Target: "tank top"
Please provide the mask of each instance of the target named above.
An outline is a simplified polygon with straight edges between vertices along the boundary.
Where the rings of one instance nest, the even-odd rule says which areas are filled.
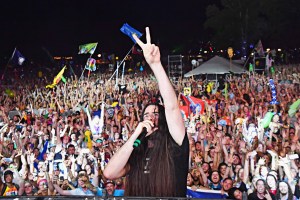
[[[4,190],[2,194],[2,196],[17,196],[18,194],[18,190],[16,186],[14,184],[13,187],[9,188],[11,187],[9,187],[5,184],[4,186],[5,190],[3,189]]]

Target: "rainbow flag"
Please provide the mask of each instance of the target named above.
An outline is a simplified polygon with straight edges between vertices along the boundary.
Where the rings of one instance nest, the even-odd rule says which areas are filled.
[[[96,69],[96,60],[93,58],[88,58],[87,62],[85,66],[85,70],[86,69],[90,71],[95,71]]]

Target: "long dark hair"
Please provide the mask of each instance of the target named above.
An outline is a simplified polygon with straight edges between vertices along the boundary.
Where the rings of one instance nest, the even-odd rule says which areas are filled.
[[[294,198],[294,196],[291,188],[289,184],[290,183],[288,183],[284,181],[279,181],[277,185],[276,198],[277,199],[281,199],[279,188],[279,184],[282,182],[286,183],[288,188],[288,199],[286,200],[293,200]]]
[[[175,142],[171,136],[168,128],[166,120],[164,107],[158,104],[153,104],[153,103],[145,106],[141,117],[141,121],[143,121],[143,115],[147,107],[151,105],[157,106],[159,115],[158,124],[158,130],[153,133],[149,136],[145,138],[145,142],[143,142],[139,148],[134,150],[129,159],[128,164],[130,165],[130,169],[127,177],[125,195],[130,196],[176,196],[175,173],[175,169],[174,164],[172,156],[175,153],[170,151],[174,146]],[[149,165],[148,166],[149,173],[144,173],[145,165]],[[149,162],[147,164],[146,158],[149,158]]]

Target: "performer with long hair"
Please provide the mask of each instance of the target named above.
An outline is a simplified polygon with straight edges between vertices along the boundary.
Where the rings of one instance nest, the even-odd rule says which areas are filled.
[[[151,40],[149,28],[146,28],[146,43],[143,43],[135,34],[133,36],[137,43],[142,49],[145,58],[157,79],[160,92],[163,99],[164,105],[156,104],[150,104],[145,107],[142,113],[141,120],[132,135],[122,147],[112,158],[109,162],[104,171],[104,176],[109,179],[115,179],[127,175],[125,191],[125,196],[139,196],[186,197],[186,184],[188,168],[189,144],[182,117],[177,100],[177,96],[161,63],[159,48],[153,44],[151,44]]]

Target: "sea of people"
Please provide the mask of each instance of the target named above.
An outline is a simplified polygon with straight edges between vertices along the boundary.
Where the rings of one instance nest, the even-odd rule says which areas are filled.
[[[163,100],[159,94],[156,80],[152,74],[144,71],[126,75],[117,84],[115,79],[110,79],[112,73],[80,78],[72,75],[66,83],[60,82],[52,89],[46,88],[52,77],[32,79],[14,77],[13,84],[8,85],[1,81],[0,106],[0,196],[42,196],[63,195],[124,196],[126,177],[115,180],[107,180],[102,173],[109,160],[131,135],[138,124],[143,107],[150,102],[163,104]],[[300,127],[300,113],[298,109],[300,102],[300,65],[280,65],[272,73],[260,74],[251,72],[241,75],[230,74],[214,83],[202,77],[180,78],[172,83],[178,95],[178,102],[182,108],[182,114],[189,140],[190,147],[189,172],[187,178],[187,191],[220,191],[221,197],[241,200],[246,195],[250,199],[299,199],[300,195],[299,179]],[[186,88],[190,89],[190,94],[183,93]],[[270,78],[275,82],[270,84]]]

